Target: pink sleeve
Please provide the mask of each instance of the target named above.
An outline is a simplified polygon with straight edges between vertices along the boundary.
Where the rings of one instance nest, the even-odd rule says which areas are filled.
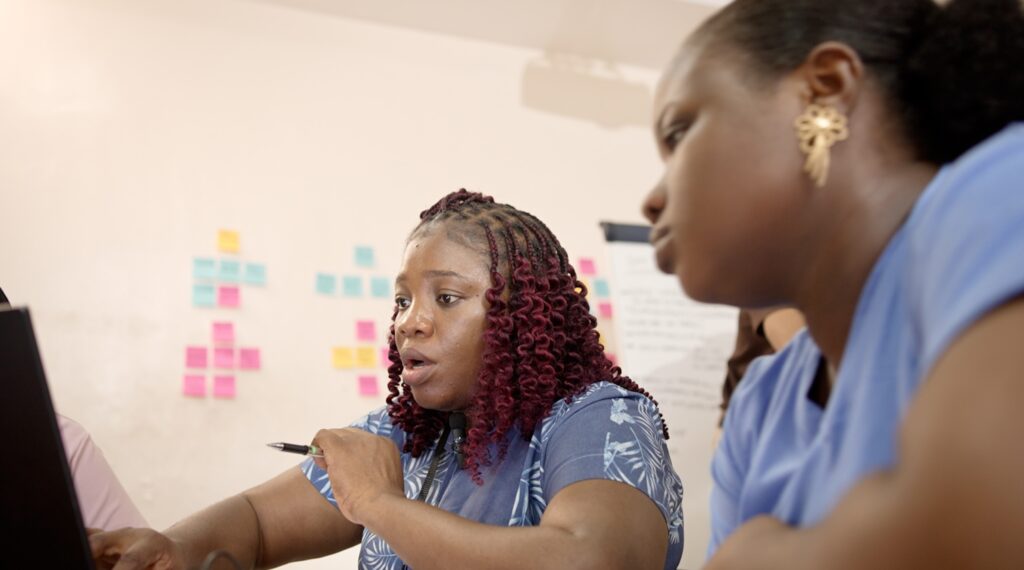
[[[110,530],[126,527],[148,527],[148,524],[135,506],[118,480],[98,447],[94,445],[89,435],[82,426],[72,420],[58,414],[58,422],[84,521],[86,527]]]

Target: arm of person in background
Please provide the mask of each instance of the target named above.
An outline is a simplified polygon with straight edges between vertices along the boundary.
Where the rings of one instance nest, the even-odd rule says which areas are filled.
[[[481,524],[404,496],[400,458],[392,440],[349,428],[340,430],[322,430],[313,441],[324,450],[326,464],[317,463],[329,473],[339,507],[349,520],[357,521],[384,539],[405,562],[418,570],[458,568],[518,569],[664,569],[668,541],[666,520],[654,502],[639,490],[627,484],[609,480],[585,480],[566,486],[551,499],[538,526],[506,527]],[[346,457],[361,457],[367,461],[345,461]]]
[[[1024,298],[1019,297],[978,320],[946,349],[926,378],[905,419],[900,434],[900,461],[892,468],[870,476],[852,488],[823,523],[806,529],[794,529],[768,516],[756,517],[739,528],[723,545],[706,567],[711,570],[727,569],[872,568],[1024,568],[1024,547],[1019,530],[1024,519],[1024,493],[1019,492],[1024,475],[1024,457],[1020,443],[1024,438],[1024,414],[1019,413],[1024,394],[1021,372],[1024,368],[1024,353],[1019,348],[1020,331],[1024,329]]]
[[[126,527],[144,527],[148,524],[133,502],[107,462],[102,452],[82,426],[73,420],[58,414],[58,424],[85,525],[89,527],[108,530]]]
[[[112,532],[91,534],[90,541],[94,558],[101,570],[139,570],[154,567],[169,570],[197,568],[211,551],[225,549],[247,568],[270,568],[293,561],[324,556],[355,545],[360,541],[362,528],[346,520],[337,509],[323,499],[305,477],[300,468],[295,467],[263,484],[214,505],[179,522],[162,533],[149,529],[128,529]]]

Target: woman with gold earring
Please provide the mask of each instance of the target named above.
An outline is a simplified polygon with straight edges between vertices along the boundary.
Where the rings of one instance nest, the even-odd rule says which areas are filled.
[[[712,532],[708,568],[1024,568],[1024,413],[1024,184],[1024,3],[1014,0],[735,0],[702,25],[687,41],[663,77],[656,96],[654,128],[666,172],[644,202],[661,270],[676,275],[688,295],[698,300],[747,307],[791,305],[804,312],[808,326],[777,355],[754,362],[732,398],[713,465]]]

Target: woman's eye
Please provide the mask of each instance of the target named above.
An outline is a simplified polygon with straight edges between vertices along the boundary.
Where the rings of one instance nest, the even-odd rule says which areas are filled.
[[[395,304],[398,309],[406,309],[409,305],[409,299],[402,297],[395,297]]]
[[[454,295],[450,294],[442,294],[437,297],[439,302],[444,305],[448,305],[452,304],[457,301],[458,297]]]
[[[673,126],[665,135],[663,138],[663,143],[669,151],[674,151],[684,137],[687,131],[687,126]]]

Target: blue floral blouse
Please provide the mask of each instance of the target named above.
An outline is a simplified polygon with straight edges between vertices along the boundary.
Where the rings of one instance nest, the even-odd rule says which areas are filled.
[[[468,471],[457,469],[453,453],[444,453],[437,466],[434,482],[426,496],[426,502],[463,517],[483,523],[504,526],[538,526],[547,505],[560,490],[573,483],[589,479],[608,479],[631,485],[646,494],[657,506],[665,518],[669,541],[665,569],[675,569],[681,558],[683,545],[682,484],[671,464],[656,407],[648,398],[607,382],[593,384],[570,402],[562,400],[555,403],[549,416],[543,420],[529,442],[524,441],[515,429],[510,430],[508,453],[503,461],[483,472],[484,485],[474,484]],[[359,561],[362,570],[401,570],[406,565],[381,538],[368,530],[364,530]],[[434,455],[433,449],[414,459],[409,453],[401,453],[407,498],[418,498]],[[383,407],[358,421],[352,426],[393,440],[401,450],[407,434],[394,426]],[[336,505],[327,474],[307,459],[301,466],[307,478],[327,500]]]

